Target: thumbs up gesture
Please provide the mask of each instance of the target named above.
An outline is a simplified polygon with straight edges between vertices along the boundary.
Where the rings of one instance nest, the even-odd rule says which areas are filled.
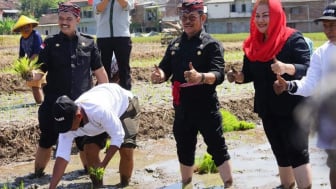
[[[277,75],[277,80],[274,82],[273,87],[274,90],[277,95],[279,95],[283,93],[285,91],[287,91],[288,85],[287,81],[282,77],[278,74]]]
[[[165,75],[163,71],[155,64],[154,66],[154,70],[152,71],[151,78],[152,83],[156,84],[161,83],[165,80]]]
[[[196,71],[192,64],[192,62],[190,62],[189,65],[189,70],[184,72],[184,76],[185,80],[189,83],[200,83],[202,80],[202,74]]]

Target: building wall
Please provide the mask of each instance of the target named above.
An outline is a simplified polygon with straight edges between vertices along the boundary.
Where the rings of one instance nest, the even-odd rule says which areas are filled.
[[[250,19],[252,10],[253,8],[252,1],[236,0],[237,1],[230,2],[226,1],[214,3],[209,2],[207,5],[208,9],[208,13],[207,30],[210,33],[232,33],[249,32]],[[317,24],[313,22],[315,18],[317,18],[321,16],[324,8],[327,4],[327,2],[323,0],[307,0],[303,1],[291,0],[283,0],[282,3],[284,9],[286,13],[287,21],[287,25],[296,29],[302,32],[321,32],[322,28],[321,23]],[[242,11],[242,5],[245,4],[246,12]],[[232,4],[236,5],[235,6],[235,12],[232,12]]]
[[[325,8],[326,4],[327,3],[323,0],[317,1],[316,0],[312,0],[312,1],[301,2],[295,1],[287,1],[282,3],[285,11],[286,12],[287,22],[288,26],[292,27],[302,32],[318,32],[322,31],[320,26],[313,22],[313,20],[321,16],[324,8]]]
[[[249,31],[249,21],[251,16],[252,6],[252,2],[247,0],[238,0],[230,2],[226,1],[222,2],[216,2],[207,4],[208,12],[207,32],[211,33],[240,33]]]

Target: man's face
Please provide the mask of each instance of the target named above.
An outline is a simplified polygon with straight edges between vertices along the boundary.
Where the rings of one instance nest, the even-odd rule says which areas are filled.
[[[29,36],[32,32],[33,28],[32,24],[28,24],[23,26],[20,28],[21,35],[25,38],[29,37]]]
[[[201,30],[204,22],[205,22],[206,16],[205,14],[200,14],[199,12],[195,11],[188,13],[183,13],[180,17],[184,31],[187,35],[189,38],[193,36]]]
[[[79,23],[80,19],[79,17],[75,17],[72,13],[68,12],[60,12],[59,15],[58,22],[61,32],[70,37],[75,35],[75,32],[77,28],[77,24]]]
[[[336,20],[324,20],[322,21],[324,32],[329,41],[333,43],[336,43]]]

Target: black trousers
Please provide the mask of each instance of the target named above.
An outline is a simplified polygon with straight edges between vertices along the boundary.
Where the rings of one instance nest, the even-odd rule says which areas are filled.
[[[127,90],[131,90],[131,78],[130,61],[130,57],[132,46],[132,42],[130,37],[112,37],[108,38],[97,38],[97,44],[99,49],[101,53],[101,56],[102,62],[110,80],[112,79],[111,76],[111,65],[113,53],[114,53],[117,61],[119,73],[119,77],[120,81],[119,82],[120,86],[126,89]]]

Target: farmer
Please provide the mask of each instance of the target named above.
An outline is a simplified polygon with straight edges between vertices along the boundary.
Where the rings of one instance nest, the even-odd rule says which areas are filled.
[[[41,49],[42,40],[41,36],[37,31],[32,28],[35,28],[38,24],[38,22],[33,19],[27,17],[23,15],[21,15],[18,20],[13,27],[13,32],[19,32],[21,33],[20,42],[19,54],[19,58],[27,57],[31,60],[33,60],[38,57],[38,55]],[[35,101],[37,104],[41,104],[43,100],[43,94],[42,87],[45,83],[45,77],[42,78],[42,79],[36,82],[27,82],[27,86],[31,87]]]
[[[73,139],[79,136],[92,136],[90,137],[84,137],[81,144],[86,156],[88,168],[106,168],[109,162],[119,149],[120,157],[119,171],[120,175],[120,187],[124,187],[128,185],[130,180],[133,168],[133,152],[136,145],[136,138],[138,127],[136,117],[139,111],[138,99],[129,91],[122,88],[117,84],[112,83],[98,85],[80,96],[75,102],[65,95],[58,98],[53,108],[53,113],[56,130],[60,131],[59,140],[56,156],[56,160],[50,185],[50,189],[54,189],[60,180],[70,159],[71,148]],[[101,162],[99,155],[100,150],[105,147],[105,144],[108,137],[112,139],[105,156]],[[90,175],[92,179],[94,175]]]
[[[284,78],[279,77],[275,84],[275,89],[279,95],[286,91],[290,94],[305,96],[310,96],[315,92],[317,97],[313,98],[319,99],[317,108],[322,108],[322,104],[326,104],[326,107],[334,108],[332,103],[330,97],[335,95],[331,89],[335,88],[335,84],[329,82],[334,81],[335,77],[331,77],[336,73],[336,31],[336,3],[331,3],[324,9],[322,17],[315,19],[315,22],[322,22],[324,32],[328,40],[320,47],[316,49],[312,56],[310,66],[307,72],[307,76],[299,80],[289,81],[285,82]],[[320,123],[315,126],[320,137],[319,138],[318,147],[325,149],[328,155],[327,165],[330,167],[330,180],[331,188],[336,189],[336,143],[328,142],[320,142],[329,138],[327,133],[322,134],[322,132],[335,132],[335,121],[328,116],[328,114],[336,115],[332,111],[327,109],[323,110],[316,110],[320,115],[314,118]],[[329,97],[323,92],[329,92],[333,94]],[[321,84],[320,88],[316,88]]]
[[[281,185],[276,188],[294,188],[296,183],[298,188],[303,189],[311,189],[312,181],[311,166],[309,162],[308,140],[309,136],[309,132],[304,129],[295,121],[293,111],[298,104],[303,101],[303,97],[289,95],[288,93],[277,95],[273,89],[273,84],[276,79],[278,74],[289,80],[299,79],[304,76],[309,66],[310,58],[310,51],[308,45],[300,32],[286,26],[286,18],[280,0],[257,0],[253,9],[250,28],[250,36],[244,41],[243,48],[245,54],[244,58],[242,71],[237,71],[233,70],[227,73],[229,82],[244,83],[253,82],[255,90],[254,109],[262,121],[265,132],[277,162]]]
[[[224,50],[221,44],[204,31],[203,25],[206,20],[206,16],[202,0],[188,0],[182,2],[181,13],[180,17],[184,31],[181,36],[173,40],[168,46],[165,54],[158,67],[156,66],[151,75],[151,79],[152,83],[157,84],[167,81],[170,77],[172,83],[173,103],[175,111],[175,118],[173,127],[173,131],[176,142],[178,159],[180,163],[180,171],[182,178],[182,183],[184,187],[191,185],[194,168],[195,152],[198,132],[202,134],[208,147],[207,151],[211,154],[218,169],[225,188],[232,186],[233,181],[231,169],[230,157],[223,133],[222,124],[222,117],[219,111],[219,104],[216,92],[216,86],[222,83],[224,79],[224,63],[223,54]]]
[[[40,177],[44,175],[44,170],[51,157],[52,146],[56,144],[58,137],[58,133],[54,125],[54,119],[52,115],[52,107],[58,97],[63,95],[67,95],[72,99],[76,99],[84,92],[92,88],[92,72],[97,79],[98,83],[108,83],[108,78],[100,59],[100,54],[94,42],[94,38],[76,31],[77,25],[80,21],[80,7],[70,3],[60,3],[58,11],[58,22],[60,29],[60,33],[44,40],[43,47],[39,55],[39,62],[42,63],[41,70],[48,73],[46,78],[47,84],[43,87],[45,98],[38,111],[39,126],[41,131],[39,143],[36,154],[35,163],[35,172],[33,176]],[[81,158],[84,168],[86,168],[86,163],[82,151],[80,151]],[[34,79],[40,79],[42,75],[34,73]]]

